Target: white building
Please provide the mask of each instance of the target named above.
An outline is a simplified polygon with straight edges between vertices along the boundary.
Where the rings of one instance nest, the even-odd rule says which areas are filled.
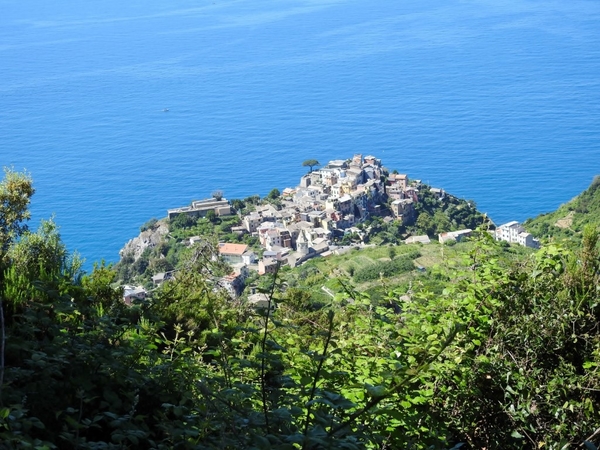
[[[498,227],[494,232],[494,236],[496,240],[500,240],[512,243],[516,243],[523,246],[534,248],[539,248],[539,241],[533,237],[530,233],[526,232],[522,225],[516,221],[512,221]]]
[[[256,212],[251,212],[251,213],[245,216],[244,215],[243,222],[244,226],[249,233],[253,233],[256,232],[258,227],[262,221],[262,219],[260,215]]]
[[[411,236],[404,240],[403,242],[406,244],[413,244],[417,243],[426,244],[430,244],[430,238],[426,235],[419,235],[417,236]]]
[[[267,294],[261,293],[257,293],[248,296],[248,302],[250,306],[256,309],[266,309],[270,308],[272,310],[276,308],[275,302],[271,300]]]
[[[229,203],[225,198],[221,199],[211,198],[209,199],[201,200],[192,202],[191,206],[181,207],[180,208],[168,209],[167,213],[170,220],[181,214],[187,214],[194,217],[205,217],[209,211],[213,211],[219,217],[231,215],[231,207]]]
[[[244,244],[224,243],[219,243],[219,254],[224,260],[230,264],[236,264],[243,263],[243,257],[244,253],[248,250],[248,246]]]

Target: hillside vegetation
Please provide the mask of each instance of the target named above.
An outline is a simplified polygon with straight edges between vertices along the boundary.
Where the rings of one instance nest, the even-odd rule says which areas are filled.
[[[118,274],[111,266],[97,265],[91,274],[82,273],[80,261],[70,256],[53,222],[44,222],[36,232],[25,228],[33,187],[29,176],[7,171],[0,187],[0,449],[150,449],[556,449],[595,448],[600,442],[600,259],[598,226],[586,226],[579,246],[547,245],[534,254],[496,243],[485,229],[477,231],[470,242],[449,246],[382,246],[318,261],[264,278],[262,290],[272,308],[254,309],[230,296],[213,282],[223,268],[214,243],[191,246],[181,258],[177,277],[156,289],[151,297],[125,305],[121,289],[113,286]],[[407,270],[419,260],[427,271]],[[393,261],[391,273],[379,263]]]
[[[567,203],[559,207],[556,211],[541,215],[533,219],[527,220],[524,224],[527,230],[539,238],[564,241],[574,240],[578,242],[581,240],[583,231],[586,225],[600,223],[600,177],[595,177],[589,188]]]

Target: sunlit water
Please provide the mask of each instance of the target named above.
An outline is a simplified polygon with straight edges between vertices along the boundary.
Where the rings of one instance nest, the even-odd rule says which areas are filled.
[[[183,206],[220,188],[228,198],[238,198],[298,184],[304,159],[326,160],[350,157],[355,153],[375,154],[389,167],[474,201],[497,222],[523,219],[551,210],[586,188],[600,169],[600,3],[593,1],[548,2],[536,1],[436,1],[416,2],[320,0],[188,1],[84,1],[0,0],[0,164],[31,171],[37,190],[33,203],[34,224],[54,213],[69,249],[78,251],[89,261],[118,259],[118,251],[148,218],[165,216],[167,208]]]

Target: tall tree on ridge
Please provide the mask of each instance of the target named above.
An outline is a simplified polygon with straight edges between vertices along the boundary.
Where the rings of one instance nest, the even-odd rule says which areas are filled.
[[[308,159],[310,160],[305,160],[302,164],[303,167],[310,167],[310,174],[313,170],[314,165],[315,166],[319,166],[321,164],[315,159]]]

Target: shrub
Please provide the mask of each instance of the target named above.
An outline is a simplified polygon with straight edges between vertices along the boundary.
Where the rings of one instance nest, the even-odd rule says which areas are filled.
[[[356,270],[353,277],[355,281],[362,282],[375,280],[381,277],[389,277],[410,271],[414,269],[414,263],[409,257],[403,256],[389,262],[378,262]]]
[[[158,221],[158,219],[154,218],[152,218],[149,220],[140,227],[140,231],[143,232],[147,230],[151,229],[155,226]]]

